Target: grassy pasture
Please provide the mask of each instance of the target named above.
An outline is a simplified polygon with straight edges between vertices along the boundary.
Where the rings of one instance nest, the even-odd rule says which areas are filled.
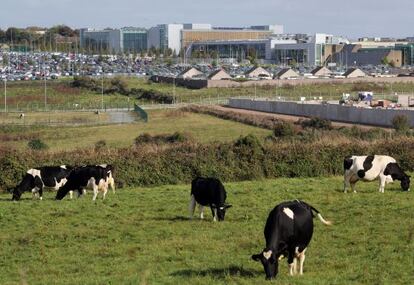
[[[226,98],[237,96],[278,97],[284,97],[296,100],[304,96],[310,98],[322,96],[326,99],[340,99],[343,93],[355,94],[359,91],[367,90],[372,91],[376,94],[414,93],[414,83],[396,83],[392,84],[380,83],[348,83],[334,84],[326,83],[322,79],[321,83],[294,86],[287,82],[280,86],[265,86],[233,88],[216,88],[193,90],[181,87],[175,87],[176,102],[189,102],[196,103],[201,101],[214,103],[221,102]],[[47,106],[48,110],[89,109],[100,109],[102,98],[100,92],[91,91],[83,88],[75,88],[70,85],[71,80],[66,80],[47,81]],[[43,81],[18,81],[7,83],[7,100],[8,110],[22,110],[29,111],[44,110],[44,96],[45,90]],[[167,95],[173,96],[174,90],[172,84],[157,84],[141,78],[124,77],[128,89],[136,88],[155,91]],[[134,102],[141,104],[150,104],[149,100],[139,100],[116,93],[103,96],[104,104],[107,108],[123,108],[132,107]],[[0,110],[4,110],[4,100],[0,100]],[[111,79],[104,79],[105,84]],[[2,91],[4,82],[0,84]]]
[[[42,139],[49,146],[51,151],[70,150],[79,148],[93,147],[96,142],[100,140],[106,140],[108,147],[126,147],[132,145],[135,138],[140,134],[145,133],[149,133],[153,135],[178,132],[186,132],[190,134],[197,140],[201,142],[222,141],[230,141],[235,139],[242,135],[246,135],[252,133],[260,137],[270,135],[271,131],[234,122],[220,119],[206,115],[167,110],[153,110],[149,112],[149,123],[140,122],[129,124],[113,125],[91,126],[60,127],[41,127],[43,126],[17,128],[8,132],[0,131],[0,146],[13,146],[21,149],[26,147],[29,140],[34,137]],[[59,114],[55,117],[59,120],[59,116],[69,116],[69,114],[80,114],[78,113]],[[94,118],[98,115],[92,113],[87,113]],[[26,119],[30,118],[31,113],[26,114]],[[106,116],[104,112],[98,116]],[[17,121],[17,114],[14,114]]]
[[[8,201],[11,195],[1,195],[0,236],[2,274],[0,278],[0,284],[266,284],[261,264],[249,260],[251,254],[260,252],[264,245],[263,228],[269,211],[278,203],[285,200],[302,199],[319,209],[325,218],[334,221],[334,226],[327,227],[315,219],[315,230],[313,239],[308,249],[304,269],[304,276],[289,277],[286,260],[281,261],[276,284],[411,284],[414,276],[414,214],[412,210],[414,199],[413,193],[400,191],[397,183],[388,186],[384,194],[377,193],[377,183],[356,184],[360,193],[342,193],[342,177],[326,178],[284,179],[231,183],[226,184],[228,200],[234,206],[228,212],[225,223],[212,223],[209,209],[205,210],[206,221],[196,218],[190,222],[186,217],[189,197],[189,185],[165,186],[150,188],[121,189],[115,194],[109,193],[106,201],[91,202],[91,194],[78,200],[53,201],[54,193],[47,193],[45,201],[32,201],[29,194],[24,194],[24,200],[15,203]]]
[[[90,124],[102,124],[109,123],[109,118],[108,113],[103,112],[98,115],[91,111],[87,112],[35,112],[23,113],[25,114],[24,118],[20,118],[20,113],[0,113],[0,124],[27,125],[67,125],[71,124],[75,125]]]
[[[84,89],[73,88],[67,80],[59,80],[57,81],[47,81],[46,87],[47,101],[47,110],[54,110],[91,109],[101,109],[102,97],[100,93]],[[31,111],[44,110],[45,88],[43,81],[18,81],[7,83],[7,104],[8,110],[18,110]],[[103,95],[104,105],[108,108],[120,108],[133,107],[133,101],[129,102],[127,97],[119,94]],[[0,83],[1,91],[1,96],[3,97],[4,82]],[[0,103],[0,109],[4,111],[4,98]]]

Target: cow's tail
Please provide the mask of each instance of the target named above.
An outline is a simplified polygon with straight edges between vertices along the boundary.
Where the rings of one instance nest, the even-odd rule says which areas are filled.
[[[332,222],[324,219],[323,217],[318,210],[313,207],[309,205],[309,207],[310,207],[312,211],[313,211],[318,215],[316,215],[320,221],[324,224],[330,226],[328,225],[332,225]]]

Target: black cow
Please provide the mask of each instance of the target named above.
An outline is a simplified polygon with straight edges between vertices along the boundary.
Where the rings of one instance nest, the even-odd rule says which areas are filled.
[[[317,212],[317,216],[326,226],[332,223],[325,220],[319,212],[313,207],[302,201],[296,200],[294,201],[284,202],[276,206],[270,213],[267,220],[264,231],[264,235],[266,240],[266,246],[261,253],[252,255],[252,259],[256,261],[261,261],[265,271],[266,279],[271,279],[277,276],[278,270],[278,261],[283,257],[287,255],[290,272],[290,276],[297,272],[297,259],[299,259],[300,265],[300,274],[303,274],[303,265],[305,258],[305,252],[308,245],[311,240],[313,233],[313,212]]]
[[[97,165],[88,165],[86,166],[82,166],[74,169],[67,178],[67,183],[61,188],[59,190],[56,196],[56,200],[61,200],[66,196],[68,192],[73,191],[78,191],[78,196],[82,195],[85,189],[93,189],[93,200],[96,200],[99,191],[103,191],[103,198],[104,200],[108,189],[108,183],[110,183],[111,172],[112,166],[108,165],[103,166]]]
[[[190,218],[191,220],[194,213],[196,203],[199,204],[200,214],[200,218],[203,219],[204,218],[203,211],[205,206],[209,206],[212,212],[213,220],[223,221],[225,216],[226,210],[232,206],[225,203],[226,197],[226,192],[224,187],[222,183],[218,179],[214,178],[209,178],[197,177],[192,181],[191,194],[190,205],[189,203]]]
[[[379,190],[380,193],[384,193],[384,189],[386,184],[397,180],[401,180],[401,188],[406,191],[410,191],[410,176],[405,173],[399,166],[394,158],[386,155],[371,155],[367,156],[349,156],[344,159],[344,192],[347,192],[347,188],[350,186],[353,191],[356,192],[355,185],[358,180],[367,181],[372,181],[378,179],[380,183]]]
[[[37,168],[33,168],[27,171],[20,184],[15,187],[12,191],[12,200],[19,200],[24,192],[32,192],[34,196],[38,192],[40,200],[42,200],[43,190],[45,188],[49,188],[55,190],[57,190],[64,186],[67,181],[67,178],[71,171],[71,167],[63,166],[48,166]]]

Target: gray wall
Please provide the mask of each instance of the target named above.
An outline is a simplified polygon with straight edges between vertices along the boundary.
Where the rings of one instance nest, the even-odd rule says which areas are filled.
[[[411,127],[414,127],[414,111],[410,110],[378,109],[372,109],[360,108],[330,104],[313,104],[292,102],[270,101],[263,100],[241,99],[231,98],[229,101],[229,107],[274,113],[310,117],[318,117],[330,120],[351,123],[367,124],[377,126],[392,126],[392,119],[397,115],[405,115],[408,117]]]

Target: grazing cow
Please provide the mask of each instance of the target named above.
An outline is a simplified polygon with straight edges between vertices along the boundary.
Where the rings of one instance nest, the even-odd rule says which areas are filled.
[[[297,273],[297,259],[299,259],[300,267],[300,274],[303,275],[303,265],[305,258],[305,252],[313,234],[313,212],[316,212],[320,221],[326,225],[330,225],[332,223],[325,220],[317,210],[303,201],[296,200],[281,203],[274,208],[270,213],[267,220],[264,231],[264,235],[266,240],[266,246],[261,253],[252,255],[253,261],[261,261],[266,275],[266,279],[270,279],[275,278],[278,272],[278,261],[287,255],[290,275]]]
[[[46,188],[56,190],[60,189],[67,182],[67,178],[71,171],[71,168],[64,165],[61,166],[48,166],[39,168],[35,168],[28,170],[19,185],[16,186],[12,191],[12,200],[19,200],[21,196],[24,192],[32,192],[34,197],[37,193],[42,201],[43,189]]]
[[[73,191],[78,191],[78,196],[82,195],[85,189],[89,188],[93,190],[93,200],[95,201],[99,191],[103,191],[103,198],[104,200],[108,189],[108,184],[113,182],[113,178],[111,175],[111,170],[108,170],[113,167],[108,165],[103,166],[91,165],[87,166],[82,166],[74,169],[67,178],[67,183],[61,188],[59,190],[56,196],[56,200],[61,200],[66,196],[68,192]]]
[[[384,193],[384,189],[386,184],[397,180],[401,180],[401,188],[406,191],[410,191],[410,176],[404,173],[403,171],[397,163],[395,159],[389,156],[381,155],[372,155],[368,156],[349,156],[344,159],[344,192],[346,193],[349,186],[356,194],[355,185],[358,180],[367,181],[372,181],[378,178],[380,183],[379,190],[380,193]]]
[[[225,216],[226,210],[232,206],[225,203],[226,197],[226,192],[224,187],[222,183],[218,179],[214,178],[209,178],[197,177],[192,181],[191,196],[189,207],[190,213],[190,218],[191,220],[195,209],[196,203],[199,204],[200,214],[200,218],[203,219],[204,218],[203,211],[205,206],[209,206],[212,212],[214,222],[215,221],[223,221]]]
[[[114,194],[116,192],[115,189],[115,184],[113,175],[114,171],[114,167],[112,165],[104,164],[100,164],[102,165],[95,165],[104,169],[108,174],[107,178],[106,179],[107,187],[111,188]],[[70,198],[71,200],[73,197],[73,190],[69,190]],[[86,194],[86,189],[83,189],[83,194]]]

